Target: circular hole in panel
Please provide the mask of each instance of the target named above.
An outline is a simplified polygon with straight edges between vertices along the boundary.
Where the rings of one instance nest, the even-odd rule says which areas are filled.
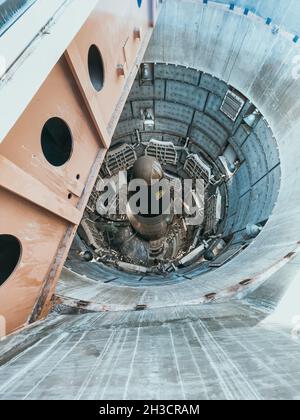
[[[92,45],[89,50],[88,57],[88,67],[90,79],[92,84],[94,88],[97,92],[100,92],[103,87],[104,83],[104,66],[101,54],[97,46],[96,45]]]
[[[20,260],[22,249],[20,241],[14,236],[10,235],[2,234],[0,237],[0,286],[5,283],[15,270]]]
[[[72,135],[70,130],[68,126],[65,121],[57,117],[55,117],[48,120],[44,126],[42,131],[41,140],[41,144],[43,153],[48,162],[53,166],[58,167],[64,165],[70,158],[72,153],[73,145]]]

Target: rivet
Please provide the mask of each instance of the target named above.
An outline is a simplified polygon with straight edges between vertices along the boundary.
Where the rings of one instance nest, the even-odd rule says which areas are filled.
[[[135,28],[134,31],[134,39],[141,39],[141,32],[140,28]]]
[[[125,76],[125,70],[123,65],[121,64],[120,63],[117,67],[117,74],[119,77],[124,76]]]

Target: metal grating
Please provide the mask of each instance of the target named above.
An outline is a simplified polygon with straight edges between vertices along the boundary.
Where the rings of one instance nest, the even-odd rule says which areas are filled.
[[[192,178],[198,179],[200,178],[204,178],[210,181],[212,176],[211,175],[211,170],[209,166],[205,163],[202,160],[198,155],[194,154],[190,154],[187,158],[184,165],[184,169],[187,174]]]
[[[176,149],[173,143],[172,142],[168,142],[160,141],[152,139],[149,143],[146,148],[145,153],[148,156],[155,157],[160,163],[165,164],[176,165],[177,163],[178,158]]]
[[[219,189],[218,189],[215,195],[211,196],[207,201],[205,211],[205,224],[204,233],[207,234],[216,234],[217,230],[217,226],[220,220],[221,220],[222,208],[222,197],[220,193]]]
[[[244,247],[239,244],[240,245],[235,245],[231,246],[228,250],[223,253],[212,262],[208,265],[211,267],[215,267],[217,268],[222,266],[229,261],[239,253],[243,250]]]
[[[245,100],[241,97],[236,94],[232,91],[228,90],[226,94],[220,109],[223,113],[233,121],[236,121],[241,111],[245,104]]]
[[[117,173],[122,170],[127,170],[133,167],[134,164],[137,159],[137,155],[132,145],[124,144],[116,149],[112,150],[107,153],[106,162],[106,168],[108,172],[111,176]]]

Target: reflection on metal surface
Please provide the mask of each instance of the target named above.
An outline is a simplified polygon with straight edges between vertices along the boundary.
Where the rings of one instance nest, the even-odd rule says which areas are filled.
[[[167,220],[168,217],[160,207],[158,209],[161,214],[152,213],[152,202],[161,201],[162,197],[156,195],[154,190],[155,184],[159,182],[163,179],[164,175],[162,167],[155,158],[148,156],[141,156],[135,163],[133,167],[132,178],[134,180],[144,180],[148,186],[145,191],[146,195],[145,200],[148,198],[148,208],[146,213],[135,214],[132,210],[130,202],[128,204],[127,216],[133,228],[144,238],[148,240],[157,240],[165,235],[168,227]]]
[[[202,244],[180,260],[179,261],[179,265],[182,266],[187,266],[193,262],[201,256],[201,254],[203,254],[205,250],[205,246]]]

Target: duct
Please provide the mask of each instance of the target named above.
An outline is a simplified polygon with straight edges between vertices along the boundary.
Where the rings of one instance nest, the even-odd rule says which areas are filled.
[[[168,217],[166,213],[163,210],[159,209],[159,213],[152,214],[152,202],[164,201],[157,197],[157,193],[152,189],[156,184],[163,179],[164,175],[162,168],[158,161],[152,157],[148,156],[138,158],[134,165],[132,179],[135,180],[144,180],[147,186],[147,197],[143,198],[148,201],[146,213],[141,212],[137,214],[133,211],[130,200],[127,204],[127,216],[134,229],[144,238],[148,240],[157,240],[163,237],[166,233],[168,225],[167,221]]]
[[[200,256],[204,254],[205,250],[205,246],[203,244],[201,245],[195,249],[190,253],[180,260],[179,261],[179,266],[187,266],[191,264],[196,260],[200,258]]]
[[[145,274],[151,271],[145,267],[137,265],[131,264],[124,262],[121,261],[117,263],[118,267],[125,270],[126,271],[137,273],[143,273]]]

